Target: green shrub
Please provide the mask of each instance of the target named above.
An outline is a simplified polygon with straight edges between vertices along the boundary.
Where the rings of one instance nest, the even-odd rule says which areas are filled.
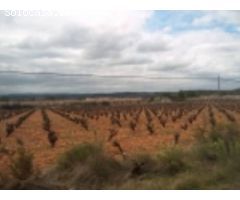
[[[24,147],[20,147],[19,149],[18,147],[17,155],[15,159],[12,159],[11,167],[11,171],[13,176],[14,177],[20,180],[25,180],[29,178],[33,173],[33,155],[27,152],[26,151]]]
[[[211,141],[215,141],[222,140],[229,142],[234,142],[239,139],[240,134],[239,127],[238,127],[234,124],[218,124],[217,126],[212,128],[209,133],[209,138]]]
[[[219,142],[211,142],[203,144],[196,146],[194,150],[193,149],[193,153],[198,159],[212,162],[219,161],[221,158],[226,157],[225,146],[223,142],[221,141],[217,141]]]
[[[95,157],[103,153],[102,149],[100,145],[87,143],[82,143],[84,144],[80,144],[74,147],[61,156],[58,162],[58,168],[61,169],[71,169],[78,163],[82,163],[86,161],[89,157]]]
[[[89,160],[87,164],[91,172],[98,180],[99,181],[108,181],[112,179],[115,179],[115,177],[120,177],[118,176],[122,171],[123,173],[124,169],[120,162],[117,161],[105,155],[101,155],[101,156],[96,157]]]
[[[149,154],[144,153],[140,153],[134,156],[133,157],[130,163],[127,164],[131,167],[128,168],[132,171],[131,172],[132,177],[135,177],[141,175],[146,175],[153,174],[158,171],[158,167],[156,159]]]
[[[167,149],[160,153],[157,157],[158,161],[159,159],[160,168],[159,168],[162,173],[165,174],[174,175],[180,172],[185,170],[187,167],[186,163],[184,160],[184,154],[182,150],[176,147],[172,147],[172,148]]]
[[[234,155],[236,155],[240,152],[240,148],[238,148],[239,144],[240,132],[237,126],[233,124],[218,124],[217,126],[212,128],[210,131],[206,132],[207,131],[198,130],[195,135],[196,141],[195,147],[193,148],[193,152],[198,158],[209,161],[215,161],[227,159]]]
[[[70,184],[75,188],[87,189],[91,188],[92,189],[101,188],[108,184],[116,184],[123,180],[126,176],[128,171],[126,166],[122,165],[122,163],[107,155],[104,152],[101,145],[96,144],[84,143],[86,144],[81,144],[74,147],[64,154],[60,159],[57,166],[57,174],[62,173],[57,179],[66,181]]]

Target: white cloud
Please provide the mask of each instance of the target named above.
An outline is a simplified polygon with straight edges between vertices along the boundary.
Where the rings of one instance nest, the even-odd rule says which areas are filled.
[[[223,29],[217,28],[194,30],[172,33],[172,27],[168,26],[162,30],[152,31],[147,30],[145,26],[146,21],[152,16],[152,12],[147,12],[139,11],[137,12],[84,12],[62,17],[19,17],[9,18],[2,16],[0,18],[0,26],[2,30],[0,33],[0,70],[20,70],[34,72],[41,71],[45,72],[47,71],[63,73],[90,73],[99,74],[132,75],[173,76],[203,75],[210,76],[221,74],[225,76],[235,76],[239,71],[240,57],[238,53],[240,49],[240,39],[238,35],[227,32]],[[142,80],[131,82],[132,80],[125,81],[121,89],[121,80],[108,81],[103,79],[97,81],[89,80],[85,80],[79,88],[80,91],[97,90],[101,90],[101,82],[104,90],[109,87],[109,90],[139,90],[143,89],[148,90],[171,90],[180,89],[183,87],[198,87],[200,83],[179,82],[178,87],[172,86],[172,84],[162,84],[159,88],[159,82]],[[223,12],[206,12],[206,15],[197,18],[193,21],[193,25],[198,26],[205,25],[216,19],[221,20],[225,19],[239,27],[239,12]],[[28,85],[28,90],[34,90],[40,86]],[[65,81],[62,89],[69,87],[70,81]],[[50,90],[44,83],[40,88],[45,88],[43,91]],[[211,86],[210,82],[200,86],[207,88]],[[20,85],[25,80],[21,79],[17,84]],[[49,85],[53,84],[49,79]],[[140,86],[142,83],[144,87]]]
[[[215,20],[215,16],[209,13],[210,14],[204,15],[202,16],[194,19],[192,23],[193,26],[204,26],[209,25]]]

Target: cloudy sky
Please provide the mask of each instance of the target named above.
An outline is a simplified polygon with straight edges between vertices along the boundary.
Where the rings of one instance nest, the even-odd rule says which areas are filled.
[[[112,92],[129,91],[173,91],[189,89],[217,89],[217,75],[222,76],[222,89],[231,89],[240,87],[240,11],[234,11],[103,11],[76,12],[61,16],[6,16],[6,11],[0,11],[0,93],[40,93],[44,92],[55,93],[67,92],[74,93]],[[10,73],[5,71],[17,71],[38,73],[47,72],[63,74],[75,74],[76,76],[63,76],[51,74],[26,74]],[[204,77],[213,79],[177,79],[180,77]],[[156,79],[156,77],[172,77],[172,79]],[[76,74],[89,74],[92,76],[78,76]],[[235,80],[239,78],[239,82],[227,80],[229,79]],[[113,75],[118,77],[109,77]]]

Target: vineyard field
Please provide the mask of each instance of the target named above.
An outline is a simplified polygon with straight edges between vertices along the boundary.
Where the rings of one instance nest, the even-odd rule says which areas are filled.
[[[10,155],[13,156],[16,152],[19,145],[23,145],[27,151],[34,155],[34,167],[43,170],[53,165],[61,154],[75,145],[88,142],[98,142],[102,144],[106,153],[112,157],[118,159],[126,159],[140,152],[154,153],[168,146],[182,146],[186,148],[194,143],[196,131],[200,129],[209,129],[219,123],[233,123],[238,124],[240,116],[240,105],[238,101],[234,100],[217,100],[206,101],[203,100],[199,101],[194,101],[175,103],[155,104],[145,103],[127,104],[115,103],[108,105],[97,104],[95,105],[68,104],[64,105],[36,106],[29,108],[12,110],[0,109],[0,137],[1,147],[5,149],[0,152],[0,165],[1,171],[9,172]]]

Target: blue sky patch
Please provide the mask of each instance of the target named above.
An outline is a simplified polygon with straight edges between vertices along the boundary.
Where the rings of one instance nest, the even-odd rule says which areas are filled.
[[[203,18],[203,17],[208,15],[212,12],[214,12],[215,11],[208,12],[210,11],[154,11],[154,12],[151,18],[146,22],[145,26],[147,30],[151,31],[155,31],[167,28],[171,31],[169,32],[173,34],[186,31],[201,30],[206,30],[218,28],[230,33],[239,33],[239,31],[235,24],[230,24],[232,23],[222,21],[222,20],[217,18],[213,18],[206,23],[200,23],[198,24],[194,23],[195,20]]]

